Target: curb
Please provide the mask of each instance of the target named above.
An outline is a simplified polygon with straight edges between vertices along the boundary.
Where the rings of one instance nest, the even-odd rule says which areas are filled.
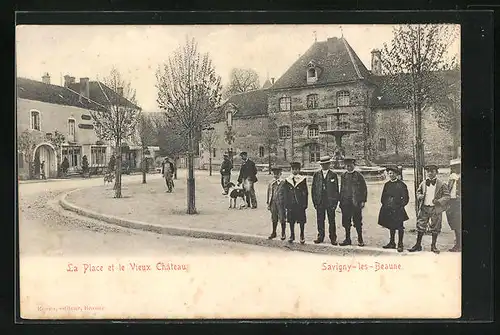
[[[260,246],[277,248],[312,253],[336,255],[350,255],[354,254],[375,256],[382,255],[398,255],[399,253],[395,250],[387,250],[379,248],[351,246],[335,246],[326,243],[320,244],[308,244],[290,243],[279,240],[269,240],[262,236],[238,233],[232,233],[210,230],[205,230],[152,224],[139,221],[125,219],[110,215],[106,215],[82,208],[71,203],[66,200],[67,195],[82,189],[78,188],[66,193],[61,196],[59,204],[63,209],[74,212],[80,215],[105,222],[122,227],[175,236],[181,236],[195,238],[201,238],[219,240]],[[401,255],[408,255],[406,251]]]

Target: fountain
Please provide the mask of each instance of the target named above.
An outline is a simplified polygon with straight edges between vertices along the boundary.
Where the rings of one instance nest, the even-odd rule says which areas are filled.
[[[336,121],[335,128],[332,128],[332,124],[329,125],[331,129],[320,131],[319,134],[333,135],[335,139],[335,143],[336,147],[333,151],[332,158],[333,165],[332,170],[338,174],[346,172],[344,164],[345,150],[342,145],[342,137],[351,134],[358,133],[359,131],[355,129],[350,129],[348,122],[341,122],[341,116],[349,114],[346,112],[341,112],[339,107],[335,112],[329,115],[336,117]],[[356,168],[365,178],[367,180],[385,180],[385,168],[374,166],[366,166],[365,159],[356,159],[357,163]],[[308,171],[302,171],[309,175]]]

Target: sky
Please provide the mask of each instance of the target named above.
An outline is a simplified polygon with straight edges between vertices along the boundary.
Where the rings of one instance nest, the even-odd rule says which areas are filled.
[[[343,35],[367,68],[370,69],[371,50],[382,47],[384,43],[389,43],[392,37],[393,25],[216,25],[96,26],[83,26],[25,25],[16,27],[16,62],[17,76],[38,80],[47,72],[51,77],[51,84],[62,85],[62,77],[67,74],[77,78],[88,77],[92,80],[102,79],[109,74],[114,65],[136,90],[136,97],[139,105],[147,112],[158,111],[156,100],[156,71],[159,66],[167,61],[172,52],[185,43],[186,37],[193,37],[198,43],[199,52],[208,52],[213,62],[216,72],[221,76],[223,84],[227,84],[231,68],[252,68],[259,74],[261,86],[268,77],[277,79],[313,44],[316,37],[318,41],[323,41],[330,37],[339,37]],[[460,55],[460,41],[458,37],[448,50],[451,55]]]

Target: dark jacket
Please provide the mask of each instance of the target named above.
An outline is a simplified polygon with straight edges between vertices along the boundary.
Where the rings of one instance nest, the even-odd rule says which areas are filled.
[[[357,171],[351,173],[345,172],[341,175],[340,200],[340,207],[347,203],[354,204],[357,208],[361,202],[367,202],[367,186],[363,176]],[[352,187],[353,195],[352,199],[349,199],[347,195],[350,187]]]
[[[382,205],[379,214],[378,224],[389,229],[400,229],[403,222],[409,219],[405,207],[409,201],[409,196],[406,184],[400,180],[393,181],[389,181],[385,183],[381,197],[381,203]]]
[[[436,180],[434,199],[436,199],[435,210],[437,214],[444,212],[448,209],[448,203],[450,199],[450,193],[446,184],[439,179]],[[426,181],[424,179],[417,189],[417,195],[423,195],[424,199],[419,201],[419,213],[424,203],[425,197],[427,192]]]
[[[171,173],[174,173],[174,166],[172,162],[168,162],[168,165],[169,163]],[[160,173],[164,174],[165,172],[165,162],[163,162],[162,165],[162,172]]]
[[[254,162],[249,159],[247,159],[242,165],[240,169],[240,171],[238,179],[238,183],[242,183],[244,179],[248,179],[253,182],[257,182],[257,176],[256,178],[257,173],[257,169]]]
[[[267,191],[266,200],[267,198],[266,204],[271,204],[272,202],[276,202],[279,206],[283,206],[284,200],[283,186],[286,182],[281,178],[277,180],[274,179],[269,183]]]
[[[321,170],[314,173],[313,178],[311,190],[311,195],[313,203],[315,207],[322,206],[326,208],[336,208],[338,202],[340,198],[338,178],[336,174],[332,171],[328,170],[325,180],[324,179],[322,170]],[[323,192],[326,191],[326,203],[324,203],[325,197],[324,199]],[[323,190],[323,186],[326,188]]]
[[[222,163],[220,169],[220,174],[223,175],[230,175],[233,167],[231,161],[227,159],[224,159]]]
[[[295,176],[291,175],[286,178],[283,187],[283,198],[285,207],[287,210],[298,209],[303,210],[307,209],[308,205],[308,189],[307,184],[306,177],[301,175],[297,175]],[[295,177],[296,182],[294,187],[292,178]]]

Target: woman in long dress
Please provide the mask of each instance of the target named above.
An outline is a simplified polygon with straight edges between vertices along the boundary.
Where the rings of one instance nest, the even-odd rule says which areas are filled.
[[[409,196],[406,184],[398,178],[398,168],[390,166],[386,169],[390,179],[384,186],[381,198],[382,205],[379,213],[378,224],[390,230],[390,240],[388,244],[382,247],[385,249],[396,249],[395,238],[395,232],[398,231],[398,238],[397,251],[401,253],[404,249],[403,243],[404,231],[404,221],[409,219],[404,207],[409,203]]]

